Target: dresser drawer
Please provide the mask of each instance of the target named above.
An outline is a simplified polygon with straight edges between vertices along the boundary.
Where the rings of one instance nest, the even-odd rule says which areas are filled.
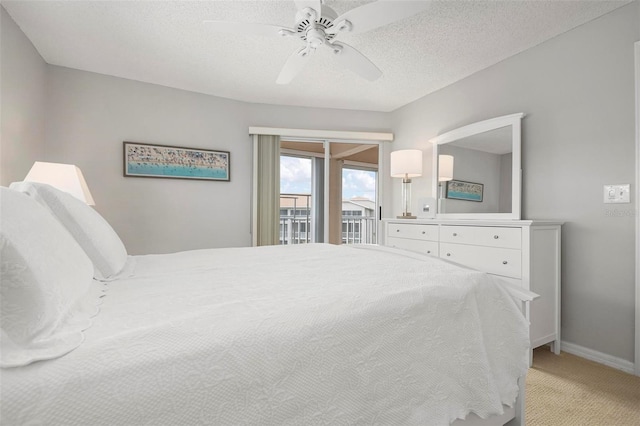
[[[444,242],[475,245],[493,247],[521,249],[522,240],[520,228],[481,226],[459,226],[445,225],[441,227],[440,241]]]
[[[441,243],[439,249],[439,256],[444,259],[450,260],[473,268],[479,270],[497,275],[520,279],[522,272],[521,250],[459,244]]]
[[[435,241],[428,241],[404,238],[388,237],[386,244],[388,246],[397,248],[421,253],[431,255],[438,256],[438,243]]]
[[[438,225],[417,224],[389,223],[387,230],[387,236],[391,237],[413,239],[431,241],[438,241],[439,230]]]

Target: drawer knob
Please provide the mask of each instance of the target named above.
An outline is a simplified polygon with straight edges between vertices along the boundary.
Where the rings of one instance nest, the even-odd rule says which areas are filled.
[[[499,236],[498,235],[494,235],[494,239],[499,239]]]
[[[503,265],[507,265],[508,263],[506,260],[502,262]]]
[[[400,232],[400,229],[397,229],[396,232]]]
[[[453,233],[454,238],[456,235],[457,237],[457,233]]]
[[[427,254],[430,254],[432,252],[429,250],[427,250]]]
[[[422,234],[426,234],[426,231],[422,231]]]
[[[446,256],[451,256],[451,253],[447,253]]]

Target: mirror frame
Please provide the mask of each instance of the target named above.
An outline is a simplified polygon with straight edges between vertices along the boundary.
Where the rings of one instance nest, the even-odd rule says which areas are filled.
[[[521,121],[525,114],[521,112],[473,123],[450,131],[429,140],[433,145],[433,161],[432,192],[437,200],[439,200],[438,183],[438,171],[439,145],[448,144],[467,137],[504,127],[512,126],[512,208],[510,213],[440,213],[439,202],[436,217],[440,219],[498,219],[521,220]]]

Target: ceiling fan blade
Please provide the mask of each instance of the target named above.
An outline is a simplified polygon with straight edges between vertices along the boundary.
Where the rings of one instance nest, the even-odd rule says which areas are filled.
[[[306,8],[310,8],[316,11],[316,15],[318,19],[321,15],[321,0],[295,0],[296,7],[300,11],[304,10]]]
[[[346,68],[358,74],[368,80],[373,81],[377,79],[382,75],[382,71],[360,52],[354,48],[344,43],[327,43],[326,45],[334,50],[334,56],[339,63]]]
[[[294,31],[290,29],[274,25],[255,23],[244,23],[210,20],[202,21],[214,30],[214,31],[232,34],[271,36],[278,36],[280,37],[288,35],[295,35]]]
[[[374,29],[409,17],[419,13],[425,10],[431,6],[431,2],[427,1],[401,1],[379,0],[348,11],[336,18],[333,22],[333,26],[325,31],[327,34],[336,34],[340,32],[347,32],[353,34],[363,33]]]
[[[288,59],[284,65],[276,81],[277,84],[284,85],[289,83],[297,76],[304,66],[311,55],[312,50],[311,50],[306,46],[299,50],[295,51]]]

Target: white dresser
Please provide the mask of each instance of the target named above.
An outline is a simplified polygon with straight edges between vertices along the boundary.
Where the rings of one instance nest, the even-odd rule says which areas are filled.
[[[385,245],[432,255],[471,267],[503,278],[508,281],[540,295],[531,305],[530,318],[530,333],[532,349],[550,342],[553,352],[560,353],[560,276],[561,222],[520,220],[491,221],[473,220],[419,220],[385,219]]]

